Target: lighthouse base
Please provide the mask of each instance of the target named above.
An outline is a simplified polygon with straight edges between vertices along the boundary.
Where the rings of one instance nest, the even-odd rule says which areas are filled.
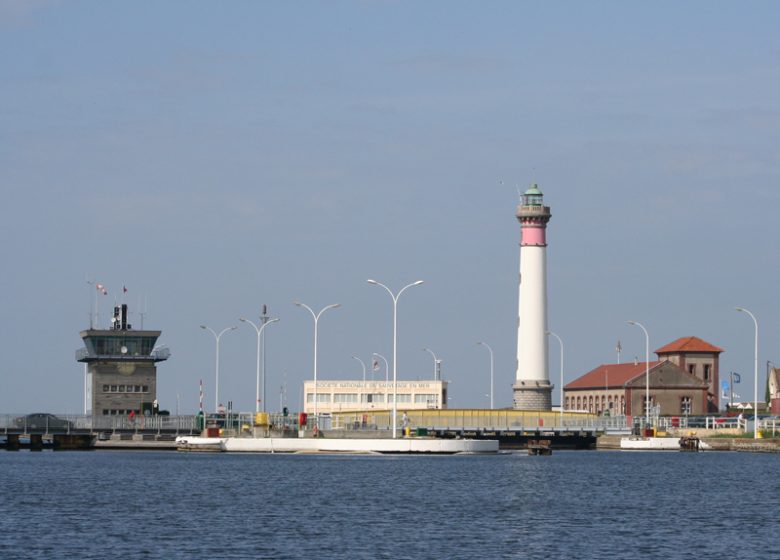
[[[513,386],[513,409],[518,410],[551,411],[552,407],[552,398],[551,398],[553,386],[549,381],[543,380],[518,380]]]

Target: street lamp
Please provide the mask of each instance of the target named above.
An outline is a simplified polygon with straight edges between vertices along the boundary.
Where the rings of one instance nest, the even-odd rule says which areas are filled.
[[[740,307],[736,307],[735,309],[740,312],[746,312],[753,320],[755,329],[754,340],[754,421],[754,439],[758,438],[758,427],[759,423],[758,416],[758,323],[756,317],[747,309]]]
[[[494,407],[494,357],[492,348],[486,343],[481,341],[476,344],[484,346],[488,349],[490,358],[490,409],[492,410]]]
[[[363,373],[363,381],[365,384],[366,378],[366,366],[363,360],[358,357],[354,355],[351,357],[356,360],[362,365]]]
[[[233,326],[225,328],[218,335],[214,330],[209,327],[201,324],[199,327],[212,333],[215,338],[216,351],[215,382],[215,411],[217,411],[219,404],[219,345],[221,336],[228,331],[236,330],[238,326]]]
[[[434,381],[440,380],[440,370],[441,360],[439,360],[431,349],[427,348],[423,348],[422,351],[427,351],[432,355],[434,362]]]
[[[551,331],[547,331],[546,335],[547,334],[556,338],[559,343],[560,347],[560,384],[561,402],[560,406],[561,408],[560,413],[561,425],[563,425],[564,396],[564,386],[563,382],[564,368],[564,347],[563,342],[560,336],[555,333]]]
[[[649,413],[650,409],[649,388],[649,336],[648,332],[644,326],[640,323],[635,321],[628,321],[628,324],[637,326],[641,328],[644,332],[646,340],[646,382],[645,405],[646,412],[645,419],[645,426],[649,425]]]
[[[255,412],[259,412],[260,404],[261,400],[260,393],[261,380],[260,369],[261,341],[261,336],[266,326],[271,323],[278,322],[280,318],[271,318],[259,326],[249,319],[241,317],[240,321],[250,324],[251,326],[255,328],[257,335],[257,358],[256,391],[256,408]],[[266,398],[265,391],[265,368],[263,368],[263,378],[262,382],[263,390],[262,400],[263,404],[263,410],[265,410],[265,402]]]
[[[387,359],[383,355],[376,353],[372,353],[372,357],[376,358],[377,357],[383,360],[385,367],[386,376],[385,385],[385,393],[384,397],[385,401],[385,406],[387,406],[388,396],[389,391],[388,387],[389,381],[389,368]],[[372,370],[372,382],[373,380],[373,368]]]
[[[408,284],[395,294],[384,284],[372,279],[366,281],[371,284],[383,287],[389,294],[393,301],[393,360],[394,364],[393,369],[394,391],[393,415],[392,416],[393,424],[392,435],[393,439],[397,439],[397,428],[396,424],[397,416],[397,303],[400,296],[405,290],[411,287],[420,285],[424,282],[421,280]]]
[[[325,307],[315,314],[315,312],[307,305],[297,301],[293,301],[294,305],[307,309],[311,314],[314,320],[314,360],[313,364],[314,380],[314,407],[315,425],[319,431],[318,405],[317,384],[317,354],[318,332],[318,322],[321,315],[327,310],[340,307],[340,304],[331,304]]]

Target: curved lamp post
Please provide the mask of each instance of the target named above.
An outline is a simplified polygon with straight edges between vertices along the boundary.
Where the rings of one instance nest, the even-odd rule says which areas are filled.
[[[492,348],[486,343],[481,341],[476,344],[484,346],[488,349],[490,357],[490,405],[491,411],[494,407],[494,369],[494,357]]]
[[[385,402],[385,406],[387,406],[389,390],[388,386],[389,384],[389,367],[387,359],[383,355],[376,353],[372,353],[372,357],[377,357],[383,360],[385,367],[386,376],[385,385],[385,396],[384,394]],[[372,370],[372,382],[373,380],[373,368]]]
[[[319,431],[318,405],[317,382],[317,366],[318,322],[321,315],[327,310],[340,307],[340,304],[331,304],[325,307],[316,313],[307,305],[294,300],[293,304],[306,309],[310,312],[314,320],[314,359],[313,363],[314,383],[314,407],[315,425]]]
[[[423,284],[422,279],[404,286],[396,295],[384,284],[372,279],[366,281],[371,284],[381,286],[388,292],[392,299],[393,303],[393,360],[394,364],[393,369],[394,398],[392,419],[393,423],[392,434],[393,439],[397,439],[397,428],[396,424],[397,416],[397,307],[398,299],[405,290],[411,287]]]
[[[214,330],[209,327],[204,325],[200,325],[201,329],[207,330],[212,333],[215,338],[216,351],[215,382],[215,413],[219,405],[219,349],[220,337],[228,331],[236,330],[238,326],[233,326],[225,328],[218,335]]]
[[[264,330],[267,325],[279,321],[279,318],[271,318],[259,326],[249,319],[243,317],[238,320],[249,324],[256,329],[257,337],[257,362],[256,385],[256,403],[255,412],[259,412],[261,399],[260,392],[261,381],[260,368],[261,342],[261,336]],[[263,409],[265,412],[265,402],[266,398],[265,391],[265,368],[263,368],[263,378],[262,382],[263,390],[262,401],[263,405]]]
[[[366,366],[363,360],[358,357],[354,355],[353,354],[352,358],[356,360],[361,364],[363,372],[363,381],[365,384],[366,378]]]
[[[758,438],[758,427],[759,423],[758,414],[758,323],[756,317],[747,309],[740,307],[736,307],[735,309],[740,312],[745,312],[750,316],[754,323],[755,330],[754,337],[754,415],[754,439]]]
[[[564,397],[564,386],[563,382],[564,362],[564,347],[563,342],[560,336],[555,333],[551,331],[547,331],[547,334],[556,338],[560,346],[560,381],[561,405],[560,417],[561,421],[561,425],[563,425]]]
[[[637,326],[641,328],[644,332],[646,340],[646,381],[645,404],[646,413],[645,416],[645,426],[649,425],[649,413],[650,409],[649,390],[649,336],[648,332],[644,326],[640,323],[635,321],[628,321],[628,324]]]
[[[440,362],[440,361],[432,350],[428,348],[423,348],[422,351],[426,351],[430,353],[432,355],[434,362],[434,381],[439,380],[438,377],[438,369]]]

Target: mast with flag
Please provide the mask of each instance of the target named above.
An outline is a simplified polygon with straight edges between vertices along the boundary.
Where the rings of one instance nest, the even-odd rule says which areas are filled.
[[[108,295],[108,291],[103,284],[98,282],[99,283],[95,283],[96,292],[95,293],[95,321],[94,328],[99,328],[99,295],[101,294],[105,296]]]

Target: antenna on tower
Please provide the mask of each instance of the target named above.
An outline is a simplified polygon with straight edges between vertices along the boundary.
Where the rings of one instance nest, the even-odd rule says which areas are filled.
[[[92,293],[91,288],[89,292],[90,293],[90,297],[89,320],[89,326],[90,330],[93,329],[94,321],[93,323],[94,315],[93,311],[94,309],[92,302]],[[86,274],[85,277],[87,285],[91,287],[94,285],[94,281],[90,280],[89,275],[90,274]]]
[[[144,295],[143,302],[143,308],[141,305],[141,298],[139,294],[139,302],[138,306],[140,319],[141,319],[140,330],[143,330],[144,318],[147,313],[147,304],[146,295]]]

